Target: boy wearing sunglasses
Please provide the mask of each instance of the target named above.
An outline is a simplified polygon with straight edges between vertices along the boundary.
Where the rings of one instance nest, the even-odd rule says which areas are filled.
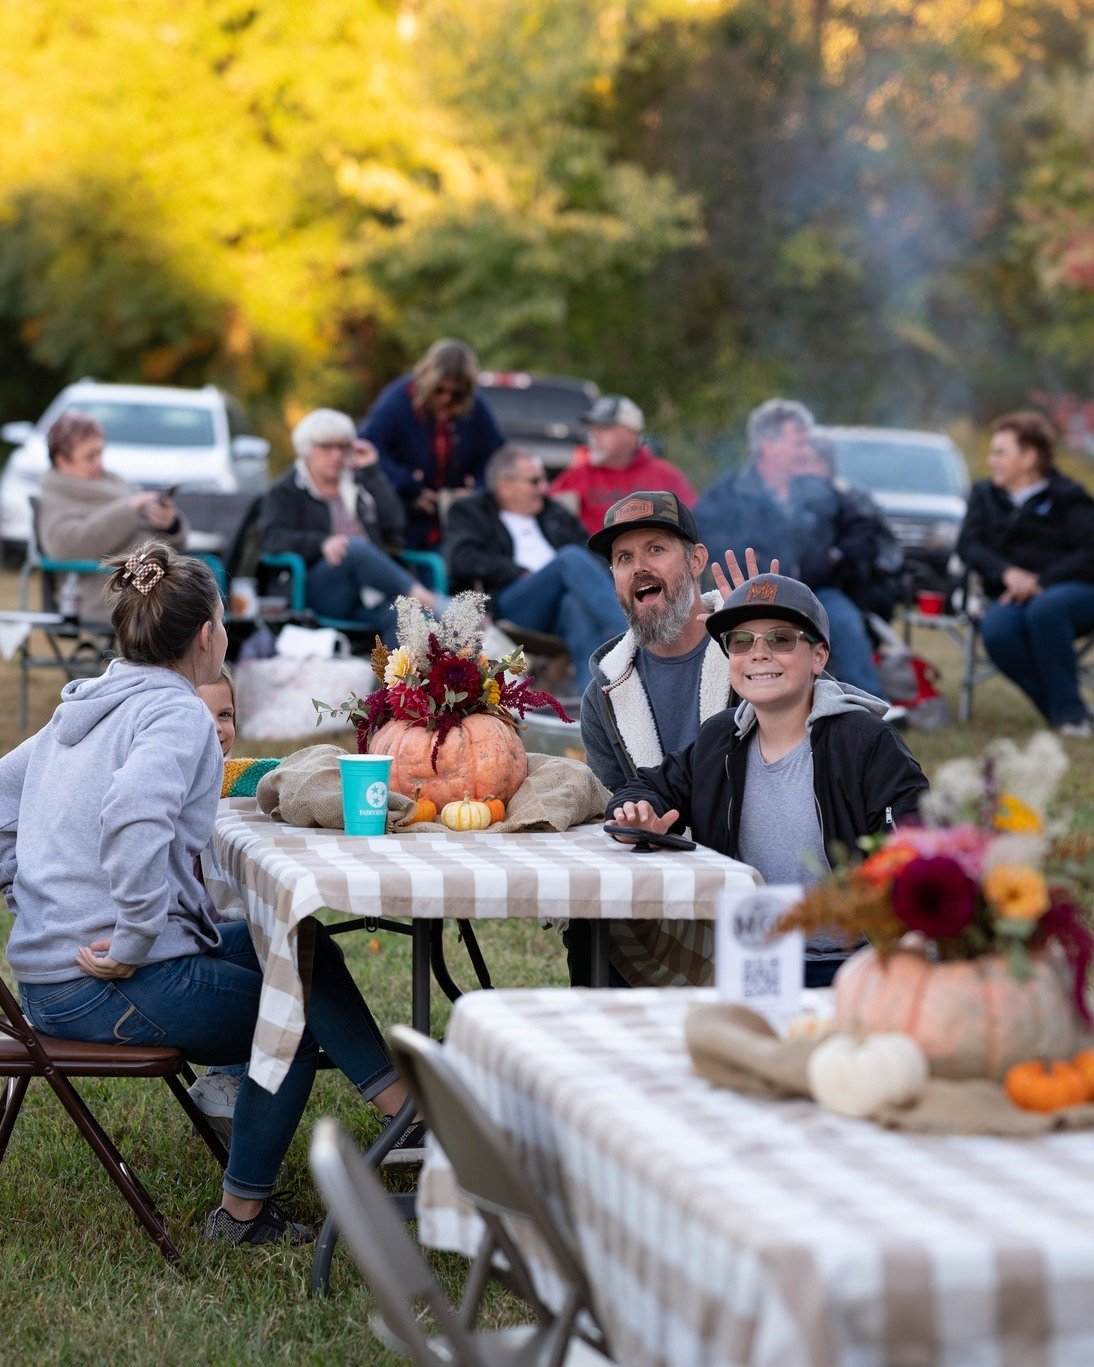
[[[757,868],[767,883],[817,883],[828,871],[835,846],[855,854],[857,840],[916,815],[928,780],[894,728],[881,720],[888,706],[881,699],[826,675],[830,629],[825,609],[807,586],[783,575],[764,574],[743,582],[705,625],[729,659],[731,686],[741,702],[705,722],[692,745],[639,773],[614,794],[610,807],[615,821],[660,833],[688,828],[697,841]],[[828,986],[846,954],[846,945],[820,933],[806,942],[806,987]]]

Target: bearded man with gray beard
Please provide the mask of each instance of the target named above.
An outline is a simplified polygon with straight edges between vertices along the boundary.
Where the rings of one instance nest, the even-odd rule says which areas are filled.
[[[588,547],[610,563],[617,598],[628,620],[628,631],[597,649],[590,663],[592,677],[581,702],[581,728],[588,764],[610,792],[634,777],[639,767],[659,766],[663,757],[692,743],[702,722],[728,706],[730,691],[728,660],[704,628],[706,615],[722,606],[721,593],[701,594],[700,581],[708,562],[691,512],[675,494],[665,491],[637,491],[616,502],[606,511],[603,528],[589,539]],[[674,921],[612,923],[610,955],[613,986],[674,986],[706,984],[711,980],[712,927],[706,922]],[[588,985],[591,954],[589,923],[573,920],[565,934],[572,985]]]

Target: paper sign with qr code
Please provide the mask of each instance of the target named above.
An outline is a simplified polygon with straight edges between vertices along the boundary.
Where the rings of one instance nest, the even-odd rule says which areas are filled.
[[[721,894],[715,929],[714,981],[719,998],[749,1007],[768,1019],[776,1029],[783,1029],[800,1010],[803,973],[803,937],[797,930],[776,937],[773,930],[781,915],[802,898],[801,885],[774,885]]]

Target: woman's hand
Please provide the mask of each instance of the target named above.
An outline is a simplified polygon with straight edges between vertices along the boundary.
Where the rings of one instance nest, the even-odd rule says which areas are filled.
[[[106,952],[109,948],[111,941],[109,937],[94,942],[78,951],[76,962],[83,972],[98,979],[108,980],[129,978],[135,973],[137,965],[123,964],[111,958]]]
[[[1021,604],[1038,595],[1042,590],[1038,576],[1017,566],[1009,566],[1002,575],[1005,591],[1000,597],[999,601],[1004,604],[1013,603]]]
[[[321,552],[325,561],[334,568],[340,565],[344,559],[348,548],[349,538],[344,535],[332,535],[322,542]]]
[[[662,816],[657,816],[650,804],[644,800],[636,802],[625,802],[613,811],[613,821],[621,825],[635,827],[660,835],[667,833],[680,817],[679,811],[673,808]]]

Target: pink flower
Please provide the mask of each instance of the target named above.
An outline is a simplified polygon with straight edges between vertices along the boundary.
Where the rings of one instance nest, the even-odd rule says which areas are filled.
[[[982,877],[986,852],[994,836],[992,832],[985,831],[969,822],[951,827],[941,828],[902,826],[890,839],[913,848],[923,859],[946,858],[956,863],[970,879],[978,882]]]
[[[892,899],[893,910],[901,922],[911,930],[917,930],[932,939],[946,939],[960,934],[973,920],[978,892],[977,885],[956,860],[946,856],[914,858],[898,872],[893,882]]]

